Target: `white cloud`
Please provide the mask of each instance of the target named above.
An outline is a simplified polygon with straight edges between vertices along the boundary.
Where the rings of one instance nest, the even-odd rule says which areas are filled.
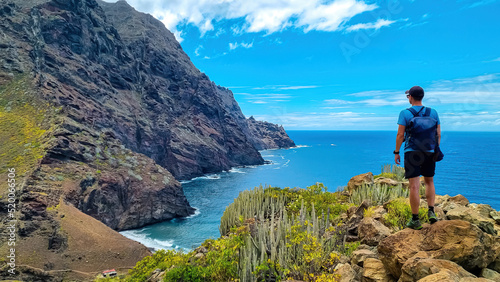
[[[278,94],[272,93],[260,94],[238,93],[234,93],[237,95],[242,95],[247,102],[257,104],[265,104],[273,102],[273,103],[286,102],[291,98],[291,96],[287,94]]]
[[[278,89],[283,90],[291,90],[304,89],[308,89],[317,88],[318,86],[311,85],[309,86],[285,86]]]
[[[233,33],[248,32],[265,32],[269,34],[288,28],[298,28],[306,32],[313,30],[326,31],[335,31],[340,29],[343,23],[347,22],[356,15],[379,8],[376,4],[368,4],[360,0],[335,0],[326,2],[322,0],[282,0],[278,1],[258,0],[220,0],[216,1],[210,0],[128,0],[128,3],[140,11],[148,13],[161,20],[169,30],[175,34],[178,40],[182,40],[180,31],[183,25],[191,24],[197,27],[202,35],[214,29],[213,23],[226,19],[243,19],[242,23],[231,28]]]
[[[372,29],[377,30],[381,28],[381,27],[388,26],[396,22],[396,21],[393,20],[379,19],[375,22],[369,23],[361,23],[350,26],[345,29],[349,32],[354,31],[368,29]]]
[[[371,113],[346,111],[344,112],[305,113],[300,112],[290,113],[284,113],[276,112],[275,114],[261,115],[254,115],[255,118],[259,120],[264,120],[282,125],[287,129],[318,129],[341,130],[351,130],[354,128],[358,130],[373,130],[373,128],[387,128],[394,127],[394,116],[378,116]]]
[[[404,94],[405,90],[398,91],[392,90],[371,90],[369,91],[365,91],[354,93],[349,94],[346,96],[363,97],[384,97],[389,96],[400,95]]]
[[[356,102],[344,100],[338,99],[328,99],[324,101],[326,104],[337,105],[346,105],[353,104]]]
[[[275,90],[292,90],[307,89],[311,89],[320,87],[321,86],[313,85],[300,85],[296,86],[284,85],[267,85],[269,86],[255,87],[252,89],[257,90],[270,90],[268,89]]]
[[[377,98],[365,99],[356,101],[337,99],[330,99],[324,100],[324,103],[331,105],[340,106],[352,105],[354,107],[358,107],[361,105],[374,107],[389,106],[400,106],[408,104],[406,97],[401,94],[397,94],[387,98]]]
[[[253,47],[253,42],[249,43],[240,42],[242,43],[240,43],[237,42],[233,43],[229,43],[229,49],[232,50],[233,50],[239,47],[245,48],[247,49]]]
[[[200,56],[200,53],[199,53],[202,48],[203,50],[203,46],[201,45],[199,45],[195,50],[194,52],[196,56]]]
[[[477,0],[472,2],[475,2],[466,7],[467,8],[474,8],[480,6],[485,5],[496,2],[497,1],[499,0],[485,0],[477,1]]]

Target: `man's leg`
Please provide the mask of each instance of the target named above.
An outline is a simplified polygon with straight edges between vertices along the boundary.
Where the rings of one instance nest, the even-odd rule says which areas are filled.
[[[435,197],[435,188],[433,180],[433,177],[424,177],[425,184],[426,190],[426,194],[427,202],[429,207],[428,216],[430,223],[432,224],[438,221],[434,211]]]
[[[420,182],[420,177],[414,177],[409,179],[410,197],[409,195],[411,210],[412,210],[412,214],[418,214],[419,212],[420,198],[419,194]]]
[[[428,206],[433,207],[434,207],[435,201],[435,188],[433,180],[433,177],[424,177],[426,192],[426,197],[428,205]]]
[[[418,215],[419,211],[420,198],[419,191],[420,186],[421,164],[424,159],[421,152],[410,151],[405,153],[404,165],[405,167],[405,176],[409,181],[409,187],[410,193],[409,197],[412,214],[412,216],[406,226],[410,228],[418,230],[422,228]]]

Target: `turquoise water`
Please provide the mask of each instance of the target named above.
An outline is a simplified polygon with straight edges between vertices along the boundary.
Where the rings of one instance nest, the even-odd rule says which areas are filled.
[[[264,158],[273,162],[269,165],[235,168],[230,171],[198,178],[183,183],[184,192],[191,205],[197,209],[197,213],[189,218],[178,219],[149,226],[139,229],[120,232],[125,236],[138,241],[153,249],[188,249],[198,246],[206,239],[219,237],[218,227],[224,210],[238,195],[240,191],[253,188],[260,185],[269,185],[281,187],[299,187],[304,188],[318,182],[322,182],[333,192],[346,184],[352,176],[370,171],[376,174],[380,173],[382,165],[394,163],[395,132],[367,131],[360,132],[350,131],[289,131],[290,136],[298,146],[297,148],[261,151]],[[500,185],[500,133],[468,132],[442,132],[442,149],[445,154],[445,159],[437,164],[435,180],[437,194],[464,195],[471,202],[489,204],[496,210],[500,210],[500,197],[498,193]]]

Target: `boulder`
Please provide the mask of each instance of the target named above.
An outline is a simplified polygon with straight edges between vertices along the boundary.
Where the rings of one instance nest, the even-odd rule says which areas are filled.
[[[494,281],[489,279],[483,278],[474,278],[466,277],[468,278],[463,278],[458,281],[461,282],[494,282]]]
[[[500,258],[497,258],[496,260],[489,265],[488,264],[488,268],[497,271],[495,272],[500,272]]]
[[[371,217],[377,220],[383,219],[384,214],[388,213],[387,212],[384,208],[383,206],[378,206],[377,208],[373,209]]]
[[[436,216],[438,219],[439,220],[445,220],[447,219],[446,215],[441,207],[437,206],[435,206],[434,209]]]
[[[417,253],[421,252],[425,252],[429,258],[449,260],[454,262],[461,266],[468,271],[477,273],[495,260],[500,252],[500,245],[496,238],[482,231],[476,226],[468,222],[459,220],[451,220],[447,221],[440,221],[432,225],[424,225],[422,230],[405,229],[390,236],[382,240],[378,246],[379,259],[384,263],[387,270],[395,277],[400,277],[402,273],[401,269],[404,264]]]
[[[426,258],[426,253],[422,256],[416,255],[410,259],[403,265],[402,269],[402,274],[399,281],[417,281],[430,275],[436,274],[442,272],[448,275],[450,270],[454,275],[451,276],[459,278],[470,277],[474,278],[477,277],[468,272],[460,266],[452,261],[439,259]]]
[[[469,205],[469,201],[464,196],[459,194],[453,197],[448,198],[441,203],[440,204],[440,205],[445,212],[449,212],[447,211],[455,208],[458,206],[467,206]]]
[[[360,206],[355,209],[357,210],[351,210],[351,215],[347,223],[346,222],[347,238],[352,240],[349,241],[356,241],[358,237],[358,229],[359,225],[363,218],[364,211],[369,207],[367,201],[363,201],[360,205]]]
[[[391,186],[397,186],[400,182],[397,181],[393,179],[384,177],[379,177],[374,180],[374,183],[377,184]]]
[[[494,221],[495,219],[495,222],[496,224],[500,224],[500,215],[497,211],[494,211],[490,212],[490,216]]]
[[[443,195],[445,196],[440,195],[436,195],[435,198],[435,206],[438,206],[443,204],[444,202],[448,201],[449,198],[452,198],[448,195]]]
[[[459,205],[452,209],[448,210],[447,214],[447,218],[451,220],[462,220],[467,221],[476,225],[482,230],[488,234],[497,235],[497,232],[494,227],[495,221],[489,217],[489,209],[487,213],[486,212],[487,209],[483,208],[482,213],[477,209],[467,207]],[[486,214],[486,217],[482,216]]]
[[[365,260],[369,258],[377,258],[377,256],[375,253],[368,249],[358,249],[353,252],[351,256],[351,264],[354,265],[358,265],[362,267]]]
[[[155,269],[152,273],[150,277],[147,280],[147,282],[158,282],[163,281],[163,279],[165,275],[165,271],[163,271],[160,269]]]
[[[363,276],[362,281],[365,282],[373,282],[371,281],[384,282],[395,281],[389,274],[384,267],[384,265],[380,260],[372,258],[367,258],[364,263],[363,272]]]
[[[341,282],[345,282],[358,281],[360,280],[356,280],[356,272],[352,267],[351,265],[346,263],[347,264],[338,264],[335,269],[335,273],[339,276],[338,281]]]
[[[486,268],[485,268],[481,271],[480,276],[485,278],[488,279],[498,282],[500,282],[500,273],[497,272],[493,270]]]
[[[359,225],[358,230],[358,235],[361,240],[361,243],[366,244],[372,246],[377,246],[380,241],[390,235],[391,235],[391,230],[380,222],[370,217],[363,219]]]
[[[450,202],[454,202],[454,203],[466,206],[470,203],[469,202],[467,198],[460,194],[459,194],[455,196],[450,198],[449,199]]]
[[[374,183],[374,180],[373,173],[369,172],[367,173],[358,175],[351,178],[348,183],[348,191],[352,193],[355,189],[363,185],[370,185]]]
[[[458,282],[462,281],[456,274],[449,270],[443,270],[443,271],[427,276],[417,281],[420,282]]]
[[[491,212],[495,212],[495,211],[490,205],[484,204],[477,204],[479,205],[473,204],[475,205],[471,205],[475,211],[476,210],[482,217],[486,218],[490,218],[491,216]]]

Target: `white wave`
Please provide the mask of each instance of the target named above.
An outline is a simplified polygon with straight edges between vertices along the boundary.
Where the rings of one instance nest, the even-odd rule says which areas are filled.
[[[338,146],[335,144],[331,144],[331,146]]]
[[[200,214],[201,213],[199,209],[195,207],[193,207],[195,210],[194,214],[191,215],[184,218],[192,218]]]
[[[210,174],[212,175],[207,175],[206,178],[209,179],[219,179],[222,177],[218,174]]]
[[[285,164],[284,163],[283,167],[287,167],[290,161],[291,160],[287,160]]]
[[[179,182],[182,184],[186,184],[192,182],[192,180],[184,180]]]
[[[244,166],[244,168],[256,168],[259,166],[257,165],[248,165]]]
[[[190,180],[190,181],[194,181],[202,179],[211,179],[209,180],[219,179],[221,178],[219,174],[211,174],[207,175],[198,177],[196,177]]]
[[[275,157],[275,155],[262,155],[263,158],[270,157]]]
[[[291,149],[306,148],[313,147],[309,145],[298,145],[296,146],[291,148]]]
[[[228,171],[231,173],[246,173],[246,172],[238,168],[233,168]]]
[[[167,250],[177,248],[179,247],[173,247],[173,240],[164,240],[152,239],[148,237],[146,237],[150,234],[146,234],[139,230],[126,230],[128,231],[123,231],[119,233],[130,239],[138,242],[146,246],[146,247],[154,249],[155,251],[161,249],[165,249]]]

